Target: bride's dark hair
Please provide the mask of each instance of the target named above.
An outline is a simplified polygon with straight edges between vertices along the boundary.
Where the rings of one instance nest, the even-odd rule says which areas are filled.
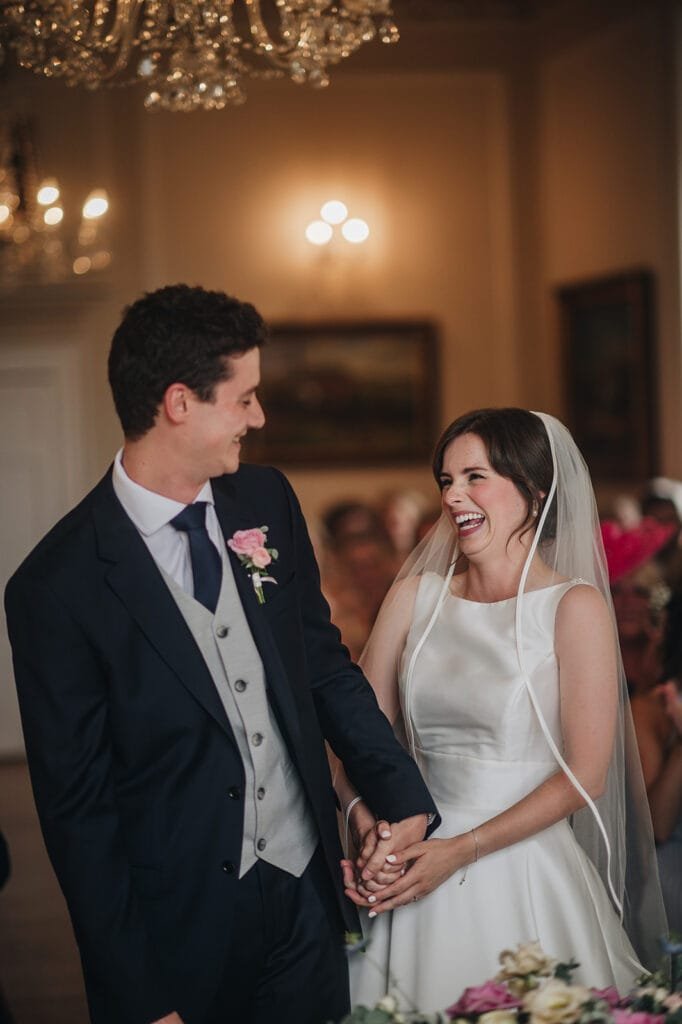
[[[512,481],[527,504],[527,515],[520,532],[525,532],[535,521],[532,511],[535,501],[538,514],[542,511],[545,497],[551,488],[553,477],[553,461],[546,428],[541,419],[533,413],[523,409],[510,407],[473,410],[459,417],[445,429],[436,446],[432,467],[435,478],[440,487],[445,451],[452,441],[465,434],[474,434],[481,438],[486,447],[490,464],[496,473]],[[543,540],[553,539],[556,528],[556,510],[551,507],[543,528]]]

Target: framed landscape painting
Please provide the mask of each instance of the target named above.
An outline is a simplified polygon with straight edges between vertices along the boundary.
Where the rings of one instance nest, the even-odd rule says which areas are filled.
[[[653,278],[649,272],[635,272],[558,289],[562,337],[565,399],[567,422],[595,479],[641,482],[657,473],[656,352],[654,333]]]
[[[278,464],[326,466],[423,462],[429,459],[439,422],[437,347],[434,326],[428,322],[366,321],[275,325],[262,354],[262,383],[259,394],[266,413],[265,429],[248,434],[245,459]]]

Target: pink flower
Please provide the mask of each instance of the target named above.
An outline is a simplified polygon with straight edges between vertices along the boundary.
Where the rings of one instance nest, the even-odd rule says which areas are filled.
[[[234,553],[240,556],[244,555],[252,558],[255,551],[264,549],[266,538],[265,534],[260,529],[254,528],[246,530],[239,530],[235,532],[232,538],[227,541],[227,544]],[[268,562],[263,564],[268,565],[270,560],[268,555]]]
[[[621,1009],[615,1008],[613,1011],[613,1018],[614,1024],[663,1024],[666,1015],[660,1014],[652,1014],[640,1011],[630,1012],[626,1009]]]
[[[620,996],[615,987],[612,986],[601,990],[591,989],[591,994],[595,999],[603,1001],[611,1008],[617,1007],[621,1001]]]
[[[256,567],[260,569],[264,568],[270,564],[272,560],[271,556],[265,547],[259,546],[250,552],[250,556],[251,560]],[[252,531],[256,533],[260,531]]]
[[[504,1007],[520,1007],[520,1001],[514,998],[505,985],[496,983],[492,981],[487,981],[483,985],[466,988],[459,1000],[445,1011],[452,1020],[460,1015],[478,1014]],[[635,1024],[644,1024],[644,1022],[635,1022]]]

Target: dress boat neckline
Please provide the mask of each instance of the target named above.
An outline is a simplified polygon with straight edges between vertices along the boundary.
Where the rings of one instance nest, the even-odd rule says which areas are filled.
[[[453,599],[468,604],[484,607],[497,606],[512,602],[517,600],[518,594],[511,597],[494,601],[478,601],[458,595],[452,593],[448,586],[448,596]],[[544,587],[537,588],[530,590],[524,592],[525,596],[552,590],[564,586],[568,583],[581,582],[576,580],[568,579],[561,582]]]

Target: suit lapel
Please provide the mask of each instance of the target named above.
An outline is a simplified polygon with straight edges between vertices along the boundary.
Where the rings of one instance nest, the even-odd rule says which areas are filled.
[[[110,473],[103,481],[93,510],[100,557],[111,563],[107,576],[108,583],[118,595],[151,644],[184,685],[234,742],[234,736],[210,673],[186,623],[149,551],[114,494]]]
[[[285,727],[294,748],[300,737],[299,718],[285,669],[278,649],[264,613],[264,606],[258,603],[250,575],[238,558],[228,547],[228,552],[241,602],[255,642],[262,660],[268,686],[279,712],[280,722]],[[226,542],[237,530],[248,529],[261,525],[262,517],[238,505],[233,491],[228,497],[222,490],[214,486],[214,497],[217,516]]]

